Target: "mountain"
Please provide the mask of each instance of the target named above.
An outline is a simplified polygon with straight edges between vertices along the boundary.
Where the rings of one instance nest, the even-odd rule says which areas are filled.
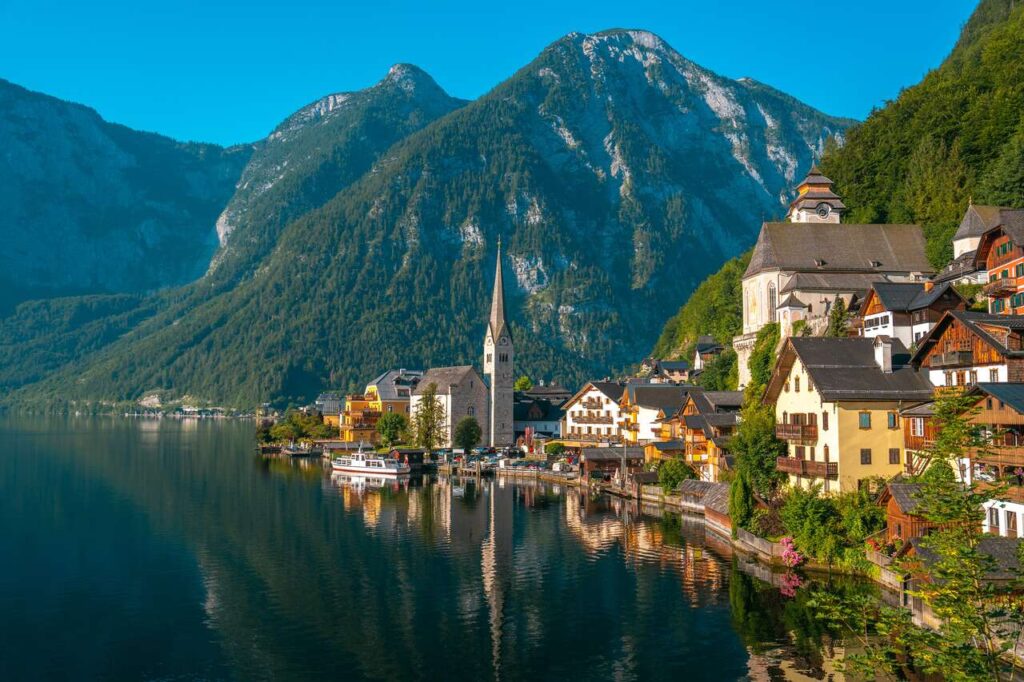
[[[976,202],[1024,207],[1024,7],[1010,0],[982,0],[966,24],[952,52],[940,66],[860,124],[846,131],[846,144],[828,149],[821,164],[849,209],[846,223],[883,222],[922,224],[928,239],[929,259],[939,269],[951,259],[951,239],[972,197]],[[724,342],[741,330],[741,308],[728,302],[737,301],[744,262],[731,260],[702,284],[687,303],[666,324],[653,351],[657,357],[672,357],[685,353],[699,334],[712,334]]]
[[[210,144],[181,143],[159,135],[135,131],[106,121],[89,108],[30,91],[0,79],[0,230],[6,247],[0,252],[0,312],[25,298],[100,292],[139,292],[188,282],[202,275],[218,245],[215,226],[217,217],[232,194],[251,149],[244,147],[226,149]]]
[[[954,49],[942,64],[850,132],[845,146],[827,153],[821,166],[851,209],[849,222],[915,222],[924,226],[929,243],[929,256],[935,266],[943,266],[951,257],[951,238],[971,197],[977,202],[1024,207],[1024,6],[1012,0],[982,0],[966,24]]]
[[[266,203],[279,212],[268,222],[253,208],[263,196],[242,196],[248,187],[279,186],[275,169],[295,163],[293,151],[244,174],[241,188],[220,220],[226,239],[208,275],[114,342],[67,363],[58,372],[18,392],[24,399],[137,399],[152,392],[245,406],[263,400],[306,401],[324,386],[356,387],[382,368],[476,361],[480,352],[497,240],[505,243],[509,306],[521,371],[574,383],[635,361],[654,343],[667,311],[677,308],[701,279],[752,241],[762,217],[782,214],[788,190],[831,140],[840,139],[849,121],[831,118],[755,80],[729,80],[688,61],[651,32],[616,30],[590,35],[572,34],[548,47],[532,62],[480,99],[459,107],[401,139],[323,205],[297,215],[286,200]],[[307,187],[314,204],[327,193],[301,171],[288,184]],[[408,91],[438,93],[421,78]]]

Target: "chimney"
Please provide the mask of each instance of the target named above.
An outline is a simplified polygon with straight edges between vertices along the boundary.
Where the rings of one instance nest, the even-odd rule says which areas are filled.
[[[893,370],[892,363],[892,342],[890,337],[886,335],[878,335],[874,341],[874,353],[876,363],[884,374],[891,374]]]
[[[926,280],[924,283],[924,290],[925,292],[929,292],[933,290],[934,288],[934,282],[930,280]]]

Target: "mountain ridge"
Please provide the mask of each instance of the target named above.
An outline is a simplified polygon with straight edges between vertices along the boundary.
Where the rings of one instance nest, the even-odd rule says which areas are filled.
[[[759,212],[782,213],[792,179],[811,165],[830,139],[841,138],[847,124],[773,90],[727,79],[686,59],[650,31],[571,35],[554,42],[516,73],[473,102],[448,100],[438,116],[402,135],[348,169],[353,177],[317,172],[331,164],[318,156],[295,180],[297,194],[275,183],[280,202],[245,194],[245,181],[224,212],[239,217],[206,276],[146,309],[145,319],[128,321],[119,307],[120,338],[74,359],[50,357],[30,382],[8,378],[5,384],[25,400],[134,400],[154,392],[238,405],[265,401],[303,402],[324,386],[354,387],[386,366],[428,366],[478,358],[497,238],[505,243],[509,310],[523,372],[571,383],[632,363],[656,339],[664,308],[676,306],[715,264],[735,254],[754,236]],[[328,140],[353,142],[346,124],[363,125],[366,117],[345,121],[343,106],[333,108]],[[267,140],[251,162],[273,177],[275,151]],[[2,368],[21,346],[0,344],[0,386],[6,381]],[[393,111],[393,98],[363,113]],[[90,335],[105,321],[89,320]],[[296,195],[302,210],[289,209]],[[308,193],[302,183],[317,177]]]

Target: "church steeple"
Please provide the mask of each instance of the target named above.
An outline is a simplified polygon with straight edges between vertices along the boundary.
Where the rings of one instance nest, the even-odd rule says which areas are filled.
[[[499,237],[498,243],[495,280],[494,284],[488,330],[495,341],[500,338],[504,332],[511,341],[511,333],[505,315],[503,279],[503,271],[501,257],[501,242]]]
[[[816,164],[813,164],[806,177],[797,187],[797,196],[791,203],[787,215],[787,219],[792,222],[813,222],[840,223],[841,215],[846,209],[841,199],[833,190],[833,181],[822,174]]]
[[[514,353],[511,331],[506,318],[501,253],[501,243],[499,238],[497,253],[495,277],[490,313],[484,343],[484,372],[489,380],[490,396],[488,432],[491,446],[498,447],[512,445],[514,441],[513,409],[514,395],[513,381]]]

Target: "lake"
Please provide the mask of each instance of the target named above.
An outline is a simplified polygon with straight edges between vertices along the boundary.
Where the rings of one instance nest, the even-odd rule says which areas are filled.
[[[806,603],[816,589],[871,589],[840,582],[808,581],[796,590],[763,582],[764,570],[733,555],[727,543],[706,532],[700,519],[644,513],[632,503],[548,484],[426,477],[380,488],[334,480],[319,461],[267,459],[255,454],[252,422],[0,417],[0,680],[66,679],[625,680],[841,679],[834,671],[843,646],[828,635]]]

